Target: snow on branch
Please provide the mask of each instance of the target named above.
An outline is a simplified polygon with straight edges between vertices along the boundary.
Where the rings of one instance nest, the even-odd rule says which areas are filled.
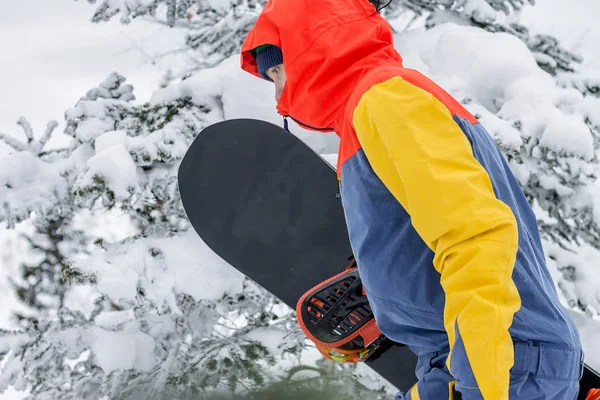
[[[531,4],[531,5],[535,4],[535,0],[485,0],[492,8],[498,11],[502,12],[507,15],[509,15],[514,12],[520,10],[527,4]]]
[[[56,121],[49,121],[40,139],[36,140],[30,123],[22,116],[18,122],[24,132],[26,140],[22,142],[8,135],[0,134],[0,138],[17,152],[0,157],[0,162],[3,167],[0,171],[0,221],[6,221],[9,228],[13,228],[15,224],[29,218],[32,211],[43,213],[47,210],[59,211],[61,207],[56,207],[66,196],[68,186],[62,170],[58,165],[43,159],[44,155],[48,154],[44,148],[58,124]]]
[[[150,14],[154,13],[161,0],[103,0],[96,10],[92,18],[92,22],[109,21],[111,18],[120,13],[121,15],[120,21],[123,23],[129,23],[131,18],[139,15]]]
[[[135,100],[135,96],[133,94],[133,86],[129,84],[122,84],[125,82],[126,78],[115,72],[112,72],[99,86],[91,89],[87,92],[85,96],[80,99],[83,100],[96,100],[100,98],[121,100],[126,102]]]
[[[101,295],[95,303],[95,308],[88,318],[76,310],[60,309],[57,320],[40,322],[38,331],[25,336],[26,347],[0,341],[0,352],[10,352],[5,369],[0,373],[1,391],[9,384],[19,388],[33,388],[33,398],[57,398],[59,387],[64,398],[99,398],[103,395],[112,398],[125,398],[135,392],[149,398],[152,393],[171,393],[170,398],[181,398],[191,384],[201,390],[261,386],[269,376],[276,357],[287,351],[299,351],[303,346],[294,336],[286,341],[285,326],[291,323],[292,313],[271,319],[265,312],[273,303],[273,299],[210,251],[191,231],[179,237],[127,240],[98,249],[90,258],[76,262],[74,266],[95,274]],[[267,334],[278,342],[261,341]]]
[[[40,140],[35,141],[33,130],[29,122],[25,117],[20,117],[17,123],[22,129],[27,140],[25,142],[21,142],[10,136],[0,133],[0,140],[4,141],[8,145],[17,151],[27,151],[37,155],[39,155],[50,138],[55,129],[58,125],[58,122],[53,120],[48,122],[45,130]]]
[[[0,133],[0,140],[4,141],[4,142],[15,150],[18,151],[24,151],[26,150],[26,146],[22,143],[20,142],[16,139],[10,136]]]
[[[0,221],[6,221],[10,228],[14,228],[15,224],[29,218],[32,211],[46,212],[45,210],[54,209],[67,195],[68,184],[59,167],[51,163],[42,160],[31,152],[22,151],[9,155],[0,157],[0,163],[3,167],[0,171]]]
[[[571,72],[573,73],[565,72],[557,75],[557,80],[560,85],[564,87],[571,87],[575,88],[585,95],[590,95],[596,98],[600,99],[600,74],[597,70],[585,72],[585,74],[580,72]],[[598,116],[595,120],[597,126],[600,126],[600,108],[597,103],[593,106],[597,110],[594,114]]]

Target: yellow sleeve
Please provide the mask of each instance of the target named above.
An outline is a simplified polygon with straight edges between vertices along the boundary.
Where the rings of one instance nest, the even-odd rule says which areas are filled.
[[[434,96],[397,76],[370,88],[362,97],[353,114],[353,124],[364,152],[374,171],[409,214],[415,230],[435,254],[434,266],[441,275],[441,283],[446,296],[444,323],[451,348],[448,365],[453,375],[459,380],[450,364],[457,326],[466,350],[466,355],[484,399],[508,399],[509,373],[514,361],[513,343],[508,331],[515,313],[520,307],[520,297],[511,275],[515,264],[518,242],[518,234],[515,216],[507,205],[496,198],[488,173],[473,155],[471,144],[446,107]]]

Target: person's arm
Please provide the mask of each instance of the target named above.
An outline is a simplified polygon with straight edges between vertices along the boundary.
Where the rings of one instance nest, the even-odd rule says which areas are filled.
[[[353,123],[360,143],[374,171],[409,214],[415,230],[435,254],[433,265],[441,275],[441,284],[446,296],[444,323],[451,349],[447,364],[458,385],[471,370],[485,399],[508,399],[509,372],[514,360],[513,343],[508,330],[512,323],[514,314],[520,307],[520,296],[511,277],[517,255],[518,233],[515,216],[505,203],[496,198],[489,175],[474,156],[469,141],[444,105],[432,95],[397,76],[370,88],[362,97],[353,114]]]

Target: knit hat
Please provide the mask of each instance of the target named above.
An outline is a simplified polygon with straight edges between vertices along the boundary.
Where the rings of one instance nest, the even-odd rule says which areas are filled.
[[[271,45],[265,45],[255,48],[256,58],[258,70],[260,74],[265,80],[272,81],[266,74],[266,71],[270,68],[283,63],[283,57],[281,49],[279,47]]]

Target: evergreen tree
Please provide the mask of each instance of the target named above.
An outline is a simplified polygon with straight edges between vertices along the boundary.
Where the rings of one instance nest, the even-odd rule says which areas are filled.
[[[68,257],[84,252],[86,240],[84,232],[79,229],[69,229],[73,216],[73,202],[65,201],[58,209],[42,209],[28,206],[20,207],[21,213],[10,212],[5,216],[10,226],[25,219],[30,211],[41,211],[43,215],[34,226],[34,233],[30,235],[23,235],[29,246],[28,254],[36,260],[23,263],[20,267],[20,274],[18,278],[9,277],[18,299],[29,308],[29,312],[18,311],[14,315],[20,325],[26,329],[36,325],[39,318],[48,318],[64,305],[65,297],[69,287],[64,279],[69,268],[64,262]],[[23,152],[30,156],[36,156],[41,160],[52,161],[68,150],[66,149],[55,149],[48,152],[45,147],[57,125],[56,121],[50,121],[40,139],[36,141],[30,123],[23,117],[18,120],[27,141],[21,142],[11,137],[0,134],[0,138],[16,151]],[[11,189],[11,184],[7,182],[7,189]],[[36,171],[25,171],[34,175]],[[73,279],[78,274],[72,274]]]
[[[68,307],[62,302],[43,305],[55,310],[55,315],[39,313],[34,324],[20,332],[0,332],[0,361],[7,359],[0,377],[0,392],[8,385],[31,391],[30,399],[97,399],[107,395],[110,399],[210,398],[217,393],[273,393],[272,385],[279,380],[281,359],[296,366],[306,343],[291,310],[274,312],[280,301],[247,280],[208,249],[190,228],[179,200],[175,175],[178,164],[194,137],[207,125],[223,118],[222,102],[211,94],[184,97],[158,104],[133,105],[132,87],[119,74],[111,74],[107,79],[80,99],[74,108],[67,110],[65,132],[72,137],[72,145],[51,159],[27,151],[32,147],[14,145],[16,151],[5,160],[21,170],[46,171],[46,185],[32,189],[24,176],[12,176],[10,188],[3,184],[4,195],[16,201],[6,205],[2,220],[25,220],[33,210],[33,221],[53,234],[56,246],[37,246],[51,262],[37,266],[23,266],[24,273],[41,280],[49,270],[61,277],[58,258],[66,254],[74,255],[63,262],[62,280],[74,279],[97,288],[93,311],[88,315]],[[127,213],[136,233],[115,243],[98,236],[87,258],[77,257],[71,250],[55,255],[55,249],[79,248],[81,243],[92,239],[59,233],[72,231],[72,218],[66,218],[62,211],[75,215],[84,210],[100,211],[109,209]],[[261,331],[274,334],[282,341],[276,350],[267,348],[259,339]],[[348,378],[354,368],[345,365],[335,376],[324,377],[332,384]],[[56,278],[47,284],[61,300],[65,289]],[[44,202],[24,204],[16,200],[27,194],[35,198],[47,196]],[[29,279],[24,291],[39,294],[39,284]],[[52,218],[59,209],[61,218]]]
[[[125,2],[114,0],[102,0],[92,16],[92,22],[107,21],[120,14],[122,23],[130,23],[133,18],[148,17],[156,23],[185,30],[186,34],[186,45],[182,48],[169,53],[179,52],[188,54],[194,64],[180,75],[186,77],[193,71],[212,66],[237,53],[245,36],[256,20],[267,0],[160,0],[144,1],[138,0]],[[492,32],[506,32],[516,36],[525,42],[535,56],[540,67],[554,74],[559,71],[575,72],[578,64],[582,61],[581,57],[561,47],[557,39],[550,35],[544,34],[531,35],[526,27],[516,22],[497,22],[505,19],[500,16],[511,17],[526,5],[533,4],[535,0],[370,0],[388,20],[393,20],[408,12],[413,13],[415,17],[426,16],[426,27],[432,27],[448,20],[481,27]]]

